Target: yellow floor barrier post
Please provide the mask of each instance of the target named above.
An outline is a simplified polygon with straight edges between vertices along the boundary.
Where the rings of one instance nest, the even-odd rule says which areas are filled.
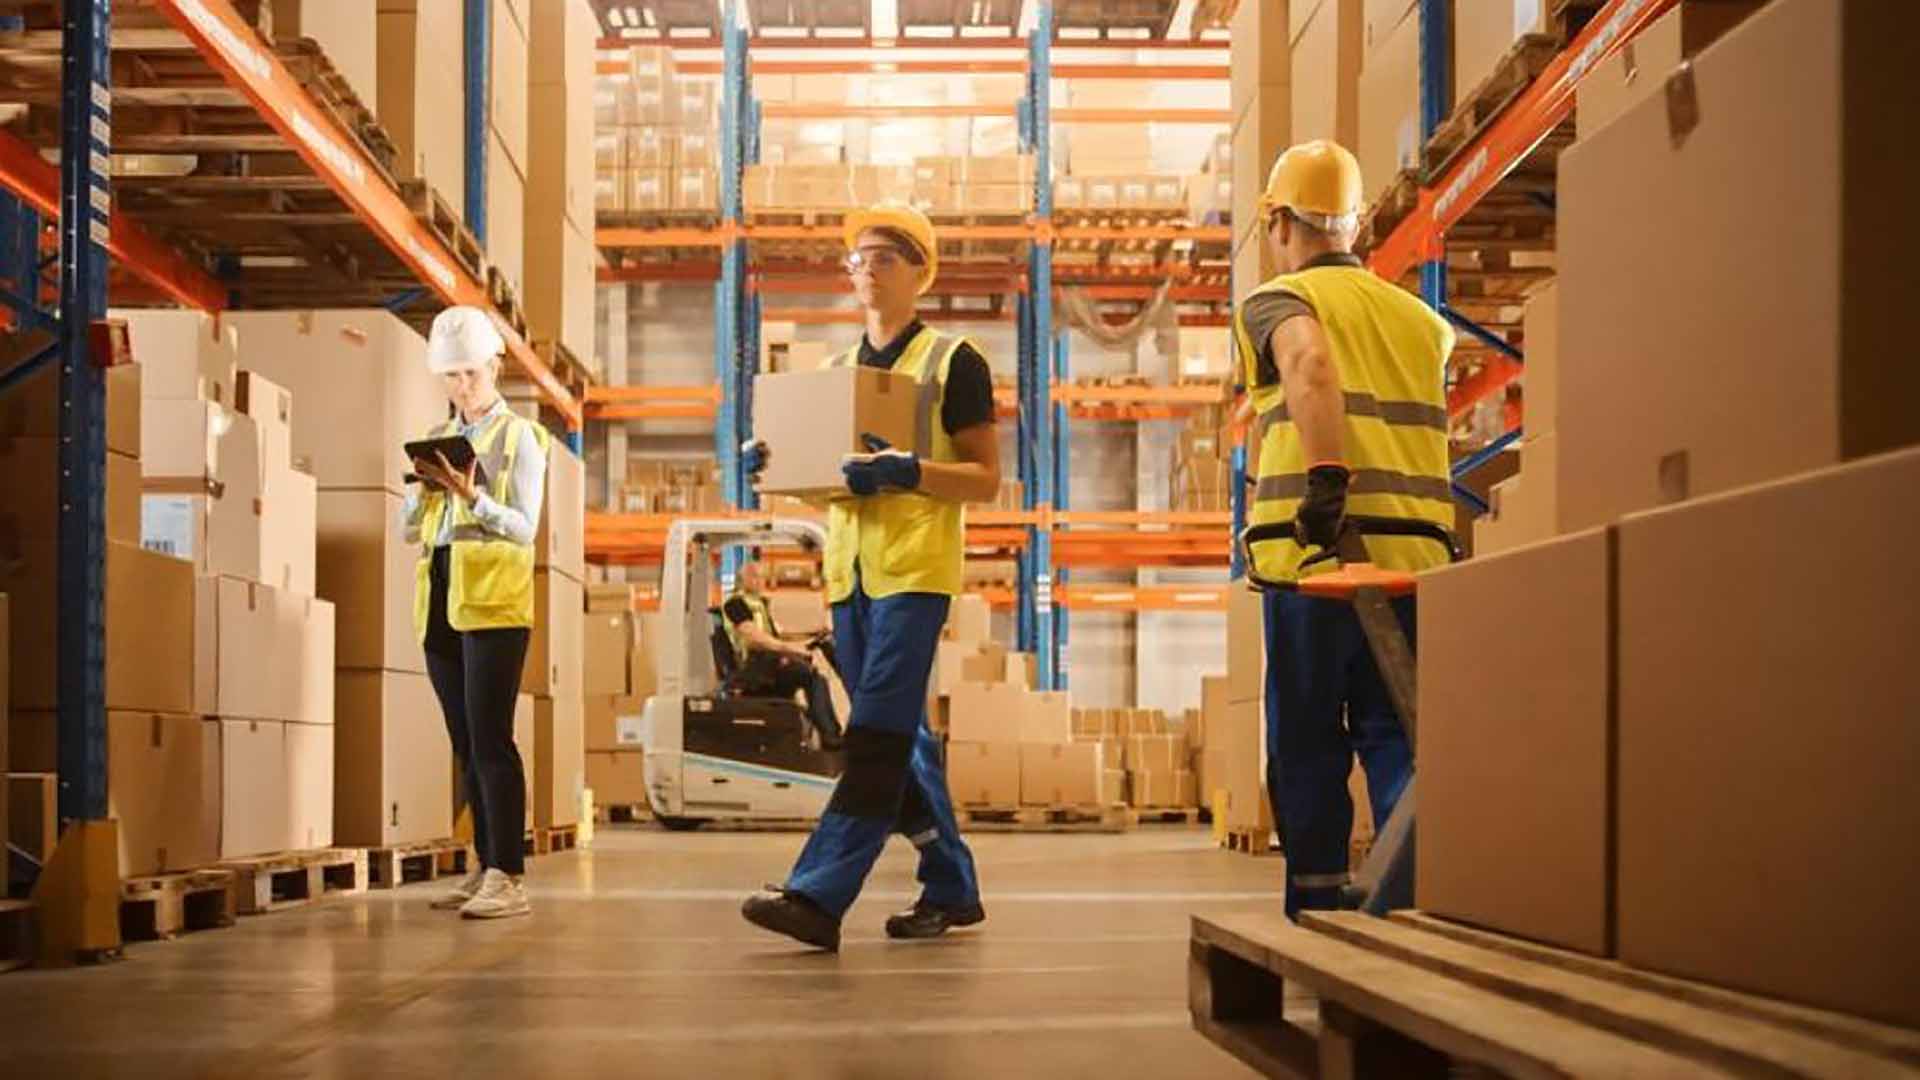
[[[74,822],[64,830],[33,891],[39,922],[38,964],[42,967],[67,967],[82,961],[113,958],[122,946],[119,923],[120,884],[117,820]]]

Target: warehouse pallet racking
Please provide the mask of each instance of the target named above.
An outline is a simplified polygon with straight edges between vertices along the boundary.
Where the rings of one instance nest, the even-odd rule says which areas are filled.
[[[213,313],[244,308],[386,305],[422,318],[443,304],[471,304],[496,314],[516,369],[577,439],[582,405],[502,310],[503,296],[459,236],[393,181],[377,126],[308,45],[269,42],[226,0],[147,0],[141,5],[95,0],[10,4],[0,22],[0,65],[16,88],[58,84],[58,92],[7,90],[5,100],[29,106],[28,139],[0,132],[0,272],[0,296],[15,327],[51,334],[53,341],[0,377],[0,394],[52,362],[61,378],[60,566],[57,583],[59,816],[87,823],[108,817],[103,638],[105,435],[104,371],[117,357],[102,322],[110,299],[131,306],[173,304]],[[112,178],[113,151],[277,155],[300,166],[294,175],[163,178]],[[486,38],[491,0],[464,0],[468,139],[484,131]],[[469,206],[484,207],[486,154],[467,153]],[[290,258],[307,266],[294,287],[284,266]],[[196,112],[215,112],[218,123],[189,123]],[[486,222],[476,214],[466,224],[482,239]],[[40,157],[42,149],[58,149],[57,168]],[[183,122],[148,124],[156,112]]]

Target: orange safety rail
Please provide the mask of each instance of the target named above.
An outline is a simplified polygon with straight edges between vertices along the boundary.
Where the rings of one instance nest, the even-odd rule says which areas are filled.
[[[721,396],[718,385],[702,386],[592,386],[586,390],[585,415],[588,419],[609,420],[673,419],[712,419],[716,414]]]
[[[111,211],[106,248],[125,268],[172,301],[213,314],[226,309],[229,299],[228,290],[212,277],[148,234],[134,221],[116,209]],[[60,168],[42,158],[37,150],[11,133],[0,132],[0,186],[7,188],[44,218],[57,221],[60,213]]]
[[[908,37],[893,38],[794,36],[789,37],[756,35],[749,37],[748,52],[783,51],[874,51],[925,49],[1024,52],[1028,44],[1028,37],[1011,33],[998,36]],[[1073,50],[1109,51],[1120,48],[1135,52],[1228,51],[1230,42],[1216,38],[1130,40],[1061,38],[1057,34],[1053,46],[1055,53]],[[634,46],[667,45],[677,50],[710,51],[724,48],[719,36],[676,36],[670,39],[604,37],[597,39],[596,50],[615,51]]]
[[[765,120],[790,119],[860,119],[903,120],[1017,116],[1017,105],[1013,102],[958,104],[920,104],[868,105],[828,103],[767,102],[762,104],[762,115]]]
[[[1230,124],[1233,118],[1230,110],[1191,108],[1122,108],[1054,107],[1050,113],[1050,120],[1057,123],[1139,123]]]
[[[1109,610],[1130,611],[1204,611],[1225,612],[1227,604],[1229,585],[1196,585],[1136,587],[1093,584],[1054,585],[1053,596],[1055,603],[1070,609],[1085,611]]]
[[[473,305],[493,313],[511,356],[550,406],[575,430],[582,424],[581,406],[559,379],[493,308],[485,283],[470,277],[431,230],[418,220],[354,139],[341,132],[331,113],[319,107],[227,0],[148,0],[196,45],[206,62],[252,102],[261,115],[396,255],[447,303]]]

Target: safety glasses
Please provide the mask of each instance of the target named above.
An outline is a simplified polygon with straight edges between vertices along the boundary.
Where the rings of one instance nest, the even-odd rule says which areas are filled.
[[[844,271],[851,276],[863,273],[879,273],[888,272],[900,266],[909,264],[909,260],[901,253],[896,250],[883,248],[850,251],[843,259],[841,264]]]

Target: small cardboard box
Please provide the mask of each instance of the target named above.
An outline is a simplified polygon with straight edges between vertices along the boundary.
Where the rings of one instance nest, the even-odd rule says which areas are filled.
[[[583,692],[588,695],[625,695],[629,692],[628,661],[632,648],[629,613],[623,611],[612,613],[587,613],[583,617]]]
[[[1106,772],[1101,743],[1019,744],[1020,776],[1020,800],[1023,805],[1044,806],[1092,806],[1101,804]]]
[[[1073,741],[1070,700],[1065,692],[1028,692],[1024,696],[1020,725],[1020,741],[1024,743],[1064,743]]]
[[[1137,807],[1167,808],[1182,805],[1178,800],[1176,774],[1173,769],[1127,769],[1129,779],[1130,805]]]
[[[220,858],[233,858],[284,850],[289,832],[287,765],[284,724],[273,720],[220,719],[220,733]]]
[[[948,734],[950,740],[964,742],[1017,743],[1021,736],[1027,691],[1003,684],[961,682],[949,691]]]
[[[134,363],[141,365],[141,394],[147,399],[200,400],[231,405],[234,401],[239,335],[227,315],[216,321],[199,312],[150,309],[114,309],[109,316],[126,324]]]
[[[237,375],[235,411],[252,418],[258,435],[263,486],[280,474],[292,468],[292,395],[285,389],[275,384],[257,372],[242,369]]]
[[[556,697],[534,696],[534,723],[535,797],[528,814],[532,824],[543,828],[577,824],[584,782],[584,704],[577,692]]]
[[[1015,742],[977,742],[954,740],[947,744],[947,771],[950,794],[955,805],[1010,807],[1020,803],[1022,779],[1022,747]]]
[[[1124,766],[1128,771],[1149,771],[1169,774],[1184,766],[1184,739],[1178,736],[1159,734],[1136,734],[1125,739]]]
[[[194,618],[193,711],[208,715],[327,725],[334,722],[334,676],[335,612],[332,603],[262,584],[223,577],[201,577],[194,583]]]
[[[213,861],[220,855],[220,748],[216,730],[198,716],[113,710],[107,714],[109,815],[119,821],[119,864],[122,877],[196,869]]]
[[[860,436],[871,433],[906,451],[914,448],[919,390],[915,380],[907,376],[870,367],[835,367],[817,371],[758,375],[755,380],[755,435],[769,446],[768,464],[760,479],[759,491],[769,494],[847,494],[842,465],[846,455],[867,452]]]
[[[648,802],[644,768],[644,754],[638,747],[614,750],[588,750],[585,754],[585,782],[593,793],[596,806],[645,806]]]
[[[585,609],[588,614],[606,614],[620,612],[630,612],[633,608],[634,585],[624,582],[614,583],[588,583],[584,585]]]
[[[337,671],[336,700],[335,844],[377,847],[450,836],[452,826],[452,754],[440,706],[425,675],[380,671]]]
[[[985,596],[969,593],[955,596],[952,600],[942,636],[947,641],[962,643],[983,643],[989,641],[991,634],[991,610]]]

